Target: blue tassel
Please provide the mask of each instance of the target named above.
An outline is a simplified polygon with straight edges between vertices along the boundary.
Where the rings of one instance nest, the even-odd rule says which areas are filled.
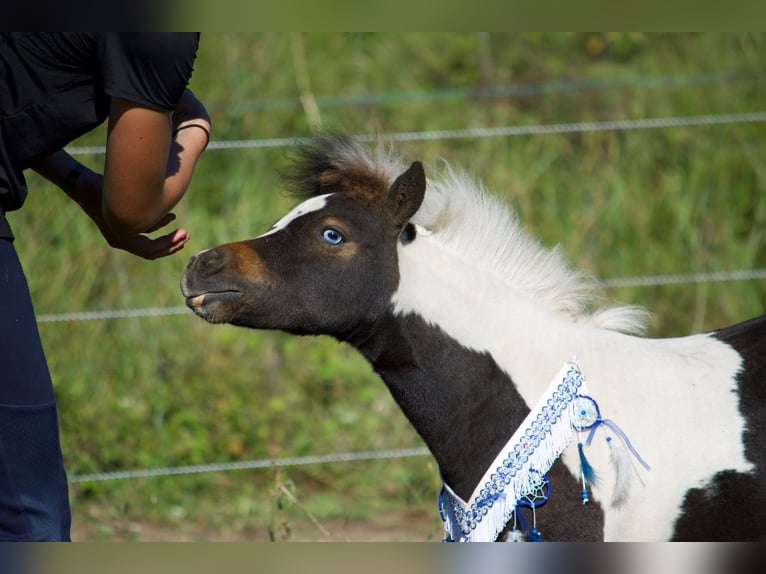
[[[578,441],[578,450],[580,461],[582,475],[585,485],[594,485],[598,482],[598,477],[593,468],[590,464],[585,456],[582,443]]]
[[[532,528],[528,533],[528,541],[531,542],[543,542],[544,540],[540,531],[535,528]]]

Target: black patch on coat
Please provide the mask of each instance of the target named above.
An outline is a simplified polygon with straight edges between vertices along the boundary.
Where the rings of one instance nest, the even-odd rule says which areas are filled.
[[[737,389],[739,396],[739,409],[745,421],[743,440],[745,457],[756,466],[751,473],[742,473],[729,469],[720,471],[703,488],[695,488],[688,491],[681,508],[681,513],[676,523],[673,541],[766,541],[766,315],[757,318],[714,332],[714,337],[731,346],[741,355],[743,363],[737,377]]]

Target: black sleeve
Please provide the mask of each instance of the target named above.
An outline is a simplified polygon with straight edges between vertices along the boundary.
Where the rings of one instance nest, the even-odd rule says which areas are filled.
[[[162,111],[170,111],[175,108],[191,77],[199,39],[199,33],[103,33],[99,43],[99,63],[104,83],[104,91],[111,96],[126,99]]]

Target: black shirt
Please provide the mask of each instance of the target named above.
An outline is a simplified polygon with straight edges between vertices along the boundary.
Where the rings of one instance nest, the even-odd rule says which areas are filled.
[[[112,96],[119,97],[162,111],[170,111],[175,108],[191,76],[199,38],[198,33],[0,33],[0,238],[13,238],[3,213],[21,208],[27,193],[23,170],[58,150],[103,122],[108,116]]]

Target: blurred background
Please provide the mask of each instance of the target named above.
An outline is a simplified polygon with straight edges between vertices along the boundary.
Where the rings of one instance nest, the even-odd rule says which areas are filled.
[[[261,234],[292,205],[278,177],[296,140],[324,130],[389,137],[406,160],[423,160],[433,170],[440,157],[471,171],[514,209],[531,234],[548,247],[558,244],[572,262],[605,282],[605,300],[646,306],[653,314],[649,336],[668,337],[710,330],[764,313],[766,301],[766,34],[508,33],[203,33],[190,88],[207,104],[213,119],[213,139],[176,214],[193,238],[181,254],[151,263],[108,248],[93,225],[62,192],[29,173],[30,196],[24,209],[9,215],[29,281],[58,398],[65,462],[70,476],[74,540],[435,540],[443,537],[437,506],[439,471],[381,382],[353,350],[328,338],[303,338],[210,325],[185,310],[178,284],[189,257],[200,249]],[[68,148],[86,165],[102,170],[104,131],[99,129]]]

